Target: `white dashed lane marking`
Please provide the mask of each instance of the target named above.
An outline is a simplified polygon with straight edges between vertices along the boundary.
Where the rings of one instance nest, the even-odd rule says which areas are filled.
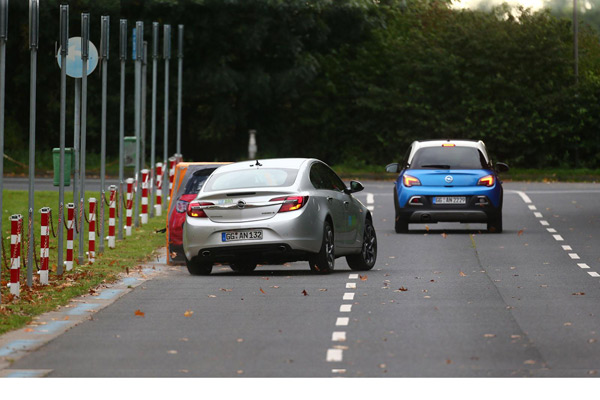
[[[346,340],[346,332],[335,331],[332,335],[332,341],[341,342],[347,341]]]
[[[347,317],[338,317],[336,321],[336,326],[348,326],[349,322],[349,318]]]
[[[328,349],[327,354],[327,359],[325,359],[329,362],[338,362],[342,361],[343,357],[343,351],[340,349]]]
[[[352,308],[352,305],[348,304],[344,304],[340,306],[340,312],[351,312]]]
[[[348,283],[346,283],[346,288],[349,289],[356,289],[356,283],[350,282]]]
[[[529,210],[534,211],[535,218],[543,218],[543,216],[540,212],[536,211],[537,209],[535,205],[533,205],[531,200],[524,192],[520,191],[508,191],[518,194],[528,206]],[[557,230],[549,227],[545,229],[552,234],[553,238],[557,241],[564,241],[564,238],[559,234],[557,234]],[[568,253],[569,257],[573,260],[580,260],[580,256],[576,253]],[[577,266],[582,269],[590,269],[589,265],[585,263],[577,263]],[[562,249],[565,251],[574,251],[570,245],[562,245]],[[594,271],[587,271],[588,274],[593,277],[600,277],[600,274]],[[548,221],[541,219],[539,223],[543,226],[548,226],[550,225]],[[555,193],[566,193],[561,191]],[[549,193],[548,191],[543,193]]]
[[[344,292],[343,300],[354,300],[355,293],[349,292],[345,293]]]

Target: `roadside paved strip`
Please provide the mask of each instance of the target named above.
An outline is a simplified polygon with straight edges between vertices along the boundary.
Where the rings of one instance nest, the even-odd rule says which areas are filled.
[[[40,377],[49,375],[53,370],[15,370],[9,369],[13,362],[36,350],[75,326],[91,319],[94,313],[108,306],[146,281],[167,270],[166,261],[166,248],[158,249],[159,259],[155,262],[142,264],[142,269],[133,269],[121,279],[115,283],[96,290],[93,296],[89,294],[72,299],[67,305],[56,310],[41,315],[35,318],[32,323],[19,330],[8,332],[0,337],[0,377]]]

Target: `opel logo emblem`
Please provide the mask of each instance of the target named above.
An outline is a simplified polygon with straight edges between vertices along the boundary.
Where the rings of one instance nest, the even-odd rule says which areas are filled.
[[[244,209],[246,205],[246,202],[243,200],[239,200],[237,203],[237,207],[240,209]]]
[[[445,178],[445,182],[448,183],[448,184],[453,182],[453,177],[451,175],[447,175]]]

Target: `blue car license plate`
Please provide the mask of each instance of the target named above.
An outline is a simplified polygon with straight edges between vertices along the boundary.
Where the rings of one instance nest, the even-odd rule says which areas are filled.
[[[466,204],[466,197],[464,196],[447,196],[443,197],[434,197],[433,199],[433,203],[436,204]]]
[[[222,242],[240,241],[249,240],[262,240],[263,236],[263,230],[246,230],[244,231],[236,231],[222,232]]]

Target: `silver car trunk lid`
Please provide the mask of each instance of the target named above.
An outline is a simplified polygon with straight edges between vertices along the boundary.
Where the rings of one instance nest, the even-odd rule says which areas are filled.
[[[202,196],[197,200],[203,203],[214,203],[210,205],[203,206],[203,210],[211,221],[216,222],[231,223],[257,221],[270,219],[276,215],[284,202],[284,198],[294,193],[282,191],[267,191],[259,189],[255,191],[246,190],[242,190],[212,193],[210,195]],[[274,201],[272,200],[280,198],[280,200]]]

